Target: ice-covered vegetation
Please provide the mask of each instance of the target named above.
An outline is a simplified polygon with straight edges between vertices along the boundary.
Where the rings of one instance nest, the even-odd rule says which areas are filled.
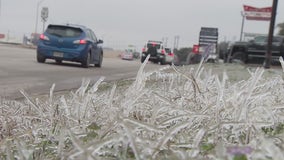
[[[0,107],[0,159],[82,159],[86,160],[101,159],[230,159],[283,159],[284,155],[284,121],[284,83],[282,75],[276,75],[268,77],[263,77],[265,70],[259,68],[248,71],[250,78],[235,82],[230,81],[230,77],[224,71],[221,75],[215,74],[201,65],[197,66],[178,67],[170,66],[150,73],[143,70],[146,64],[145,62],[139,71],[135,80],[125,82],[132,82],[128,85],[119,85],[115,84],[109,87],[103,83],[103,77],[92,86],[89,80],[84,80],[81,87],[77,90],[63,95],[55,95],[53,92],[55,85],[52,86],[48,98],[39,98],[31,97],[22,91],[26,101],[14,101],[2,100]]]

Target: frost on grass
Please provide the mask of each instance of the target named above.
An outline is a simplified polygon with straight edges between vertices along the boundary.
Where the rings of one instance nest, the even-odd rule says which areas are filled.
[[[103,77],[92,86],[90,80],[83,80],[82,85],[77,91],[57,97],[53,92],[56,85],[52,85],[48,99],[33,98],[23,91],[21,91],[25,98],[25,102],[2,100],[0,108],[0,159],[84,159],[88,160],[95,159],[224,159],[245,154],[246,158],[257,159],[280,159],[284,156],[283,147],[284,91],[282,75],[276,75],[266,78],[262,76],[266,71],[260,68],[249,70],[250,78],[232,83],[225,70],[221,75],[214,74],[211,69],[205,69],[203,65],[182,67],[169,66],[150,73],[144,72],[145,62],[139,70],[136,78],[131,84],[121,86],[115,84],[107,90],[99,91],[103,81]]]

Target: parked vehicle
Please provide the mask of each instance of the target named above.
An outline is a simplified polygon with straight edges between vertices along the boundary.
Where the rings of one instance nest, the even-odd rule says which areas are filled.
[[[164,48],[163,43],[161,41],[157,41],[149,40],[145,45],[143,49],[142,48],[141,62],[143,63],[148,55],[150,55],[149,61],[151,61],[155,63],[160,63],[161,65],[168,64],[172,63],[174,59],[174,56],[175,55],[166,53],[166,49]],[[171,50],[169,49],[167,49],[167,50]]]
[[[44,33],[40,35],[37,48],[37,61],[40,63],[44,63],[48,59],[54,59],[58,63],[62,63],[62,61],[70,61],[77,62],[81,63],[83,67],[88,68],[92,63],[97,67],[101,67],[103,59],[103,50],[101,45],[103,42],[102,40],[98,40],[96,36],[92,30],[84,26],[67,24],[68,25],[62,25],[50,24]]]
[[[236,61],[240,61],[244,63],[248,63],[250,60],[255,59],[265,59],[265,57],[267,50],[267,41],[268,37],[266,36],[258,36],[253,39],[247,42],[236,42],[231,45],[228,50],[226,56],[224,56],[228,62]],[[280,56],[284,57],[284,36],[275,36],[273,37],[272,48],[272,61],[278,61]]]

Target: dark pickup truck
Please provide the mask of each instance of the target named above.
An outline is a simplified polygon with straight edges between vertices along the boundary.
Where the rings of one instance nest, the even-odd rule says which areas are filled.
[[[253,39],[247,42],[235,42],[234,44],[230,45],[227,52],[224,56],[224,61],[227,62],[231,62],[236,60],[244,63],[248,63],[250,60],[255,59],[265,59],[265,57],[267,50],[267,41],[268,37],[266,36],[258,36]],[[284,36],[275,36],[273,37],[272,50],[272,61],[278,61],[280,56],[284,57]]]

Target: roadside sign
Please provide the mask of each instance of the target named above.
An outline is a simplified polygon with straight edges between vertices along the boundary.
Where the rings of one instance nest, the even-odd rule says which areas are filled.
[[[201,30],[199,36],[199,52],[200,52],[204,51],[201,49],[212,44],[216,44],[215,45],[217,48],[218,40],[218,28],[206,27],[201,27]]]
[[[47,20],[48,16],[48,8],[47,7],[43,7],[41,11],[41,17],[45,22]]]
[[[270,21],[271,17],[272,7],[258,8],[246,5],[243,6],[244,10],[245,16],[247,20],[251,20],[266,21]]]

